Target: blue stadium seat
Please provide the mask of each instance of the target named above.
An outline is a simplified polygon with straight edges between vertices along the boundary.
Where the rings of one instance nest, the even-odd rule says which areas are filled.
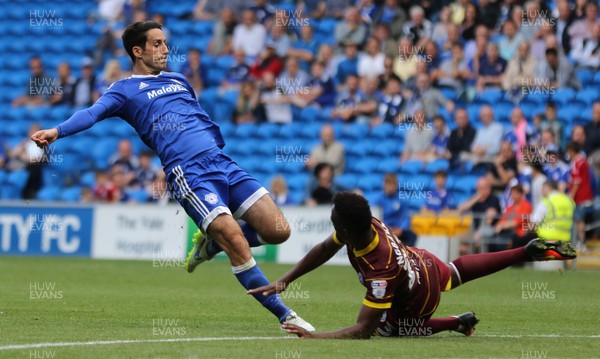
[[[449,167],[449,161],[445,159],[437,159],[427,164],[424,169],[424,173],[432,174],[438,171],[448,171]]]
[[[259,127],[255,124],[249,123],[244,123],[246,124],[241,124],[237,125],[234,135],[235,138],[244,139],[248,139],[253,138],[253,137],[256,133]]]
[[[95,178],[96,174],[92,171],[88,171],[81,176],[79,181],[81,186],[86,187],[93,189],[95,186]]]
[[[351,190],[355,188],[356,188],[360,176],[357,175],[352,173],[346,173],[339,175],[334,178],[334,184],[335,184],[346,190]]]
[[[342,143],[344,145],[345,149],[346,163],[359,160],[365,157],[370,148],[370,144],[366,142],[361,141],[349,140],[343,140]]]
[[[280,124],[272,123],[264,123],[259,125],[258,129],[255,135],[257,139],[258,138],[265,139],[270,139],[278,137],[278,134],[282,126]]]
[[[398,157],[394,156],[397,151],[398,146],[396,141],[391,140],[382,141],[384,140],[369,140],[370,147],[368,151],[368,155],[375,160],[379,160],[388,158],[393,157],[398,161]]]
[[[600,100],[600,90],[596,87],[588,87],[578,91],[575,97],[575,100],[587,106],[591,106],[593,102]]]
[[[356,160],[346,164],[347,168],[346,171],[357,174],[370,174],[375,173],[378,165],[378,162],[372,159],[367,157],[362,159]]]
[[[320,137],[320,135],[321,129],[323,125],[319,123],[305,123],[307,124],[302,124],[301,133],[300,131],[299,135],[301,138],[313,140],[321,138]]]
[[[400,170],[400,165],[399,158],[397,157],[392,157],[394,158],[390,158],[379,160],[378,163],[376,170],[377,173],[398,173]]]
[[[400,173],[407,175],[413,175],[418,173],[422,171],[424,167],[424,163],[422,161],[416,160],[410,160],[401,164]]]
[[[475,97],[474,102],[482,104],[494,105],[495,104],[503,98],[504,94],[500,89],[486,89],[480,93]]]
[[[110,156],[116,152],[117,148],[118,140],[114,138],[106,138],[102,139],[99,139],[96,144],[91,151],[91,155],[95,162],[95,167],[99,169],[107,169],[109,165],[108,160]]]
[[[54,201],[58,200],[60,196],[63,189],[58,187],[49,186],[45,186],[37,193],[36,198],[37,199],[41,201]]]
[[[595,73],[590,70],[581,69],[576,72],[577,75],[583,88],[584,88],[593,82],[594,74]]]
[[[286,180],[288,187],[291,191],[301,191],[305,190],[309,183],[310,179],[310,175],[307,173],[297,173],[299,174],[294,174],[286,176]]]
[[[78,186],[73,187],[65,188],[60,195],[60,199],[61,201],[70,202],[77,202],[80,200],[81,196],[82,188]]]
[[[27,171],[23,170],[15,170],[10,172],[9,172],[7,176],[5,181],[5,185],[10,186],[14,186],[17,188],[19,195],[23,188],[24,188],[29,177],[29,173]]]
[[[593,83],[595,85],[600,85],[600,71],[596,71],[594,72]]]
[[[302,109],[300,113],[299,122],[304,123],[306,123],[319,122],[321,114],[319,109],[312,107],[307,107],[303,109]]]
[[[477,176],[471,176],[463,176],[458,180],[452,183],[452,187],[447,187],[453,191],[460,193],[464,195],[469,195],[475,191],[478,178]]]
[[[148,201],[150,197],[148,193],[145,189],[141,189],[137,190],[129,191],[128,194],[134,201],[140,203],[144,203]]]
[[[342,138],[349,139],[363,139],[367,137],[369,133],[369,125],[367,124],[357,123],[356,123],[348,125],[345,129],[345,130],[342,135]]]
[[[551,100],[560,106],[565,106],[569,104],[575,97],[577,93],[574,89],[570,88],[566,87],[568,88],[560,88],[555,91],[551,96]]]
[[[377,139],[387,139],[392,137],[396,128],[396,126],[395,126],[390,123],[384,122],[373,128],[371,130],[369,134],[369,137]]]
[[[379,174],[369,174],[360,177],[357,183],[357,187],[358,187],[364,192],[380,191],[383,186],[383,176]]]
[[[300,138],[302,133],[302,131],[306,126],[305,124],[297,123],[291,122],[293,123],[286,124],[282,126],[281,126],[280,130],[277,134],[278,138],[285,139],[293,139]],[[311,138],[313,138],[312,135],[311,133]]]
[[[584,111],[584,107],[577,103],[573,103],[569,106],[559,107],[557,111],[557,117],[564,119],[567,123],[571,123],[575,121],[580,118]]]

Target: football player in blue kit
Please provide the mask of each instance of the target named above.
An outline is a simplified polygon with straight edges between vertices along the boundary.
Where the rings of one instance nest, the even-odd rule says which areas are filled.
[[[222,151],[224,143],[219,127],[200,106],[193,89],[184,76],[177,73],[165,72],[169,50],[161,24],[151,21],[133,23],[126,28],[122,36],[123,44],[133,63],[133,76],[115,82],[90,108],[77,112],[67,120],[54,128],[38,131],[30,137],[40,147],[47,146],[58,139],[72,135],[89,128],[97,122],[110,117],[120,117],[132,126],[145,144],[157,152],[167,177],[168,184],[187,213],[202,231],[186,263],[187,272],[192,272],[198,264],[210,259],[221,250],[228,254],[234,274],[245,289],[249,290],[269,283],[253,258],[250,247],[266,244],[279,244],[290,238],[289,226],[263,186],[241,168]],[[314,332],[313,327],[284,304],[278,295],[255,294],[254,298],[278,318],[281,324],[294,324]],[[238,224],[237,219],[243,220],[245,224]]]

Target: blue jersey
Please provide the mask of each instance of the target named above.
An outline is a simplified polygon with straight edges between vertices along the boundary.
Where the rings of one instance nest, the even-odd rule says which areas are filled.
[[[384,223],[391,227],[398,227],[404,230],[410,229],[410,216],[408,212],[408,206],[404,203],[401,202],[399,194],[389,195],[383,194],[374,201],[374,204],[381,207],[383,212]]]
[[[199,104],[192,88],[183,75],[169,72],[162,72],[157,75],[135,75],[115,82],[98,100],[90,109],[79,111],[66,121],[57,127],[59,138],[71,135],[91,127],[95,123],[106,118],[117,116],[128,122],[135,130],[146,145],[156,151],[167,173],[177,165],[191,161],[209,150],[224,147],[224,142],[218,125],[212,121]]]
[[[570,177],[570,166],[560,160],[557,165],[553,166],[550,164],[546,164],[544,167],[544,171],[547,177],[553,181],[557,183],[569,183]]]
[[[427,209],[434,212],[439,213],[444,209],[448,208],[448,192],[444,189],[442,190],[436,189],[431,192],[431,196],[427,197],[425,205]]]

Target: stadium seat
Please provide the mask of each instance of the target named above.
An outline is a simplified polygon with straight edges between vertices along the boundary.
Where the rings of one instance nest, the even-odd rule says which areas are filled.
[[[272,123],[264,123],[259,125],[258,129],[255,135],[256,138],[267,139],[272,139],[278,137],[278,134],[282,126],[280,124]]]
[[[383,186],[383,176],[378,174],[369,174],[360,177],[357,182],[356,186],[364,192],[369,192],[380,191]]]
[[[396,126],[395,126],[390,123],[385,122],[380,124],[379,125],[372,128],[369,134],[370,139],[371,138],[378,139],[387,139],[391,138],[394,134],[394,133]]]
[[[586,106],[591,106],[593,102],[600,100],[600,90],[596,87],[589,87],[578,91],[576,95],[575,96],[575,100],[585,105]]]
[[[309,183],[310,179],[310,174],[306,173],[299,173],[297,174],[289,175],[285,177],[288,187],[291,191],[304,191],[307,187]]]
[[[37,193],[36,198],[37,199],[41,201],[55,201],[59,199],[63,188],[51,186],[45,186]]]
[[[148,201],[150,197],[148,193],[145,189],[138,189],[140,190],[135,190],[127,192],[127,193],[135,202],[140,203],[144,203]]]
[[[246,124],[241,124],[237,125],[237,126],[234,133],[234,137],[240,139],[249,139],[253,137],[256,133],[259,127],[255,124],[249,123],[244,123]]]
[[[362,158],[364,159],[359,159],[352,161],[346,163],[347,171],[356,174],[371,174],[375,172],[378,165],[377,161],[367,157]]]
[[[349,139],[363,139],[367,137],[369,133],[369,125],[360,123],[349,124],[345,129],[345,130],[342,135],[342,138]]]
[[[85,173],[80,177],[80,185],[83,187],[87,187],[93,189],[95,186],[95,178],[96,174],[92,171],[89,171]]]
[[[80,200],[81,196],[82,188],[78,186],[73,187],[65,188],[60,195],[60,199],[61,201],[70,202],[77,202]]]
[[[424,169],[424,173],[432,174],[438,171],[448,171],[449,167],[449,161],[445,159],[437,159],[427,164]]]
[[[345,173],[340,175],[339,175],[334,178],[334,184],[335,184],[346,190],[353,190],[357,185],[358,181],[360,177],[352,173]]]
[[[291,122],[293,123],[286,124],[282,126],[276,136],[281,139],[295,139],[301,137],[302,131],[306,126],[305,124]],[[311,135],[311,139],[314,138],[312,133]]]
[[[24,170],[16,170],[9,172],[5,180],[5,185],[10,186],[15,186],[19,194],[25,186],[29,177],[29,173]]]
[[[559,106],[567,106],[575,97],[577,93],[574,89],[570,88],[566,87],[568,88],[560,88],[555,91],[551,96],[551,100]]]
[[[496,104],[497,102],[503,98],[504,94],[500,89],[486,89],[480,93],[475,97],[474,102],[476,103],[492,105]]]
[[[430,230],[433,225],[437,222],[437,216],[427,215],[420,215],[418,214],[411,217],[411,229],[418,235],[426,235],[431,234]]]
[[[400,172],[403,174],[409,175],[413,175],[419,173],[424,168],[424,164],[422,161],[416,160],[410,160],[401,164]]]
[[[299,122],[304,123],[320,122],[320,119],[321,115],[319,109],[317,109],[313,107],[307,107],[303,109],[302,109],[300,113]]]
[[[585,88],[592,83],[594,78],[594,74],[595,73],[590,70],[582,69],[576,71],[576,73],[583,88]]]
[[[400,169],[400,165],[399,158],[397,157],[392,157],[394,158],[389,158],[378,161],[378,164],[376,170],[377,173],[383,173],[381,174],[390,173],[398,173]]]

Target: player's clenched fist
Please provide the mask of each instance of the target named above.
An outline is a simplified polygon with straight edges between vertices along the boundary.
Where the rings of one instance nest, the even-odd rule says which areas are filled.
[[[39,147],[44,147],[50,144],[55,141],[58,137],[58,130],[54,128],[53,129],[45,130],[41,130],[36,132],[31,136],[31,140],[35,142]]]

